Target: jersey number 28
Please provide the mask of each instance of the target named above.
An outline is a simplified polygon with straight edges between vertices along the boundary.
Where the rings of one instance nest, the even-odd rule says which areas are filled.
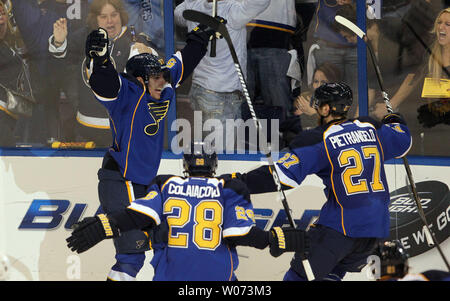
[[[222,216],[223,208],[219,201],[215,200],[204,200],[199,203],[193,208],[191,204],[186,200],[181,198],[169,198],[164,204],[164,214],[168,214],[167,221],[169,228],[169,232],[168,245],[172,247],[184,248],[188,248],[189,240],[189,233],[180,231],[173,235],[173,230],[176,228],[184,228],[191,220],[191,212],[193,212],[193,217],[195,224],[193,228],[193,233],[192,242],[200,249],[215,250],[221,241],[222,231],[221,227],[222,223]],[[175,209],[179,212],[175,216]]]

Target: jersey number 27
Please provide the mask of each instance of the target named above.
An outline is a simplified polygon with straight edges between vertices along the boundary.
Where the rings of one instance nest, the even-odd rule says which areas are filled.
[[[344,169],[341,175],[342,182],[345,188],[347,195],[350,195],[360,193],[365,193],[369,192],[368,182],[370,182],[370,186],[373,192],[384,190],[384,186],[381,180],[381,157],[377,147],[375,146],[363,146],[360,151],[353,148],[342,150],[338,157],[339,166]],[[371,179],[366,179],[361,177],[365,168],[370,168],[372,171]],[[371,159],[373,160],[373,165],[366,161]]]

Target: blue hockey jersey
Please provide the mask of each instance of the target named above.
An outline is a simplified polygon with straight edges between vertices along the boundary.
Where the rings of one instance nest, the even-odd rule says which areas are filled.
[[[324,193],[328,199],[321,209],[319,218],[316,223],[330,227],[350,237],[378,237],[383,238],[389,236],[389,218],[388,205],[390,200],[389,189],[385,174],[384,161],[405,155],[411,146],[412,140],[408,129],[405,125],[396,123],[390,124],[382,124],[367,117],[360,118],[331,125],[327,127],[321,127],[301,133],[292,143],[290,152],[280,159],[275,165],[282,183],[287,186],[296,187],[304,180],[307,175],[315,174],[321,178],[325,186]]]
[[[155,178],[146,197],[133,201],[128,208],[150,217],[156,224],[167,223],[169,230],[167,247],[160,249],[156,249],[152,264],[155,270],[154,281],[182,281],[187,280],[220,281],[235,280],[234,272],[238,265],[238,258],[235,248],[224,243],[225,238],[246,235],[255,224],[253,210],[246,185],[237,179],[225,180],[216,178],[196,177],[186,177],[160,175]]]
[[[123,74],[119,74],[120,84],[120,89],[116,98],[106,98],[94,93],[96,99],[107,108],[110,118],[110,126],[113,138],[113,144],[109,151],[117,163],[124,178],[138,184],[148,185],[156,175],[158,170],[162,153],[164,140],[164,123],[170,106],[174,101],[176,88],[183,76],[183,65],[181,53],[177,52],[168,60],[166,65],[170,71],[172,82],[167,84],[162,91],[160,100],[153,99],[140,83]]]

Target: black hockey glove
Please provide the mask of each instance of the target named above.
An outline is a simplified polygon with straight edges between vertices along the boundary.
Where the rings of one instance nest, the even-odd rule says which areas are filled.
[[[109,59],[109,47],[108,49],[109,42],[108,35],[106,30],[102,28],[98,28],[98,29],[91,32],[88,36],[86,40],[85,52],[86,58],[86,64],[89,69],[90,60],[93,59],[95,64],[100,65],[104,65]]]
[[[88,217],[77,223],[72,226],[73,231],[71,236],[66,239],[68,248],[75,252],[80,253],[86,251],[94,246],[98,243],[105,239],[119,236],[120,232],[117,226],[112,222],[104,214],[100,214],[93,217]]]
[[[199,24],[199,25],[192,30],[192,31],[187,34],[186,39],[187,40],[191,39],[199,42],[203,44],[206,44],[211,40],[215,34],[217,39],[218,37],[219,39],[223,38],[220,34],[213,29],[203,24]],[[223,18],[218,16],[214,17],[219,20],[222,23],[226,24],[227,21]]]
[[[297,252],[306,255],[309,249],[309,239],[305,231],[289,227],[289,228],[274,227],[270,230],[271,234],[269,240],[270,250],[270,254],[275,257],[279,256],[285,252]]]
[[[431,103],[420,106],[417,111],[419,113],[417,118],[422,125],[426,128],[430,128],[435,126],[441,123],[446,124],[450,124],[450,101],[446,100],[442,100],[438,101],[432,102]]]
[[[406,122],[401,114],[397,113],[391,113],[386,115],[385,115],[382,120],[382,123],[387,124],[394,123],[398,123],[406,125]]]

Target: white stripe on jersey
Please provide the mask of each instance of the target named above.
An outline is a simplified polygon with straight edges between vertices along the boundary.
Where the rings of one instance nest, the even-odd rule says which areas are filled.
[[[276,170],[279,177],[280,182],[284,185],[286,185],[292,187],[297,187],[299,184],[295,181],[284,174],[280,168],[279,168],[277,163],[274,164]]]
[[[246,235],[250,231],[253,226],[252,224],[251,226],[241,227],[234,227],[228,228],[223,230],[223,237],[238,236],[242,236]]]
[[[135,211],[139,212],[148,216],[155,220],[155,221],[158,226],[161,222],[160,218],[157,212],[151,208],[148,207],[144,205],[134,202],[132,202],[128,208]]]
[[[107,277],[112,280],[115,281],[135,281],[136,279],[136,278],[131,276],[124,272],[122,272],[111,270],[108,275]]]

